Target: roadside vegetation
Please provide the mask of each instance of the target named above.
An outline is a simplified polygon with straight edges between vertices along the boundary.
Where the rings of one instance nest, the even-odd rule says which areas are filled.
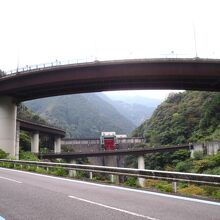
[[[167,157],[167,153],[162,153],[154,154],[146,156],[145,160],[147,169],[149,169],[154,166],[161,170],[167,170],[185,172],[202,173],[206,173],[220,175],[220,151],[216,155],[210,156],[204,156],[199,152],[195,154],[195,158],[189,158],[189,153],[185,150],[181,150],[173,153],[168,156]],[[202,184],[193,184],[185,182],[177,182],[177,194],[189,196],[195,196],[199,197],[204,198],[208,197],[213,199],[220,200],[220,187],[211,186],[207,186]],[[33,165],[30,166],[26,165],[13,165],[12,163],[4,162],[0,162],[0,166],[3,167],[10,168],[27,171],[56,176],[66,177],[70,178],[69,171],[60,167],[47,168]],[[144,183],[144,188],[160,192],[173,193],[172,183],[171,182],[153,179],[146,179]],[[105,174],[93,173],[93,177],[92,181],[110,184],[110,176]],[[124,185],[130,187],[139,188],[138,179],[133,177],[124,177],[124,181],[121,182],[120,185]],[[20,159],[30,161],[40,161],[34,154],[30,152],[26,152],[22,151],[20,154]],[[89,173],[84,171],[77,171],[74,178],[88,181],[89,177]],[[125,161],[129,161],[131,166],[136,163],[137,159],[130,157]],[[1,159],[9,157],[4,151],[0,150],[0,155]],[[53,162],[66,162],[59,160],[53,160]],[[88,161],[79,161],[79,163],[84,163]]]
[[[183,172],[190,173],[196,173],[207,174],[220,175],[220,151],[215,155],[208,155],[204,156],[202,152],[194,152],[194,158],[190,158],[190,153],[186,150],[181,150],[171,153],[167,152],[163,153],[150,154],[145,156],[145,169],[153,169],[162,170]],[[177,182],[177,194],[196,196],[204,197],[208,197],[220,200],[220,187],[208,186],[201,184],[189,184],[185,182]],[[162,192],[166,192],[170,193],[173,191],[171,182],[152,179],[146,179],[145,182],[145,188],[151,189]],[[137,158],[133,156],[128,156],[126,159],[126,167],[137,167]],[[133,178],[127,177],[125,183],[126,185],[134,187],[138,185],[137,178]]]
[[[150,119],[145,121],[142,125],[135,129],[132,136],[142,136],[146,138],[146,141],[150,146],[183,144],[191,142],[214,141],[220,141],[220,92],[213,92],[185,91],[187,92],[175,93],[171,93],[165,101],[159,105],[155,111]]]

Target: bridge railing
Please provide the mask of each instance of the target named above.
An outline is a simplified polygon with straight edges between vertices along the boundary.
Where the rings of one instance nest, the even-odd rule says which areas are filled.
[[[55,67],[65,65],[78,64],[87,63],[96,62],[95,58],[93,57],[89,58],[77,59],[75,59],[63,61],[57,60],[51,62],[38,64],[34,65],[28,65],[11,70],[4,72],[7,74],[3,77],[12,76],[21,73],[34,71],[51,68],[51,67]]]
[[[126,168],[112,167],[103,166],[85,165],[76,164],[62,163],[42,162],[30,161],[14,160],[0,159],[0,162],[7,163],[30,166],[33,165],[41,167],[50,168],[60,167],[68,170],[85,171],[89,172],[109,174],[127,176],[131,176],[139,178],[156,179],[172,181],[184,181],[194,183],[200,183],[210,185],[214,185],[219,186],[220,184],[220,175],[199,174],[191,173],[174,172],[166,171],[153,170],[139,169]]]

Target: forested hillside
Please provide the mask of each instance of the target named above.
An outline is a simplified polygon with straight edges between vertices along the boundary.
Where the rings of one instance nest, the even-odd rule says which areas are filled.
[[[86,138],[99,137],[101,131],[114,131],[118,133],[122,133],[129,134],[135,127],[135,125],[118,112],[112,105],[105,101],[95,94],[76,94],[78,95],[73,95],[54,97],[30,101],[25,103],[31,109],[52,124],[63,127],[67,132],[67,136],[77,138]]]
[[[158,99],[154,99],[140,96],[130,96],[112,94],[104,95],[102,93],[98,93],[100,97],[105,99],[121,114],[127,118],[127,119],[132,121],[136,126],[138,126],[144,122],[145,120],[150,118],[156,108],[162,101]],[[108,96],[110,98],[106,99],[106,97]]]
[[[152,145],[156,145],[160,144],[162,145],[179,144],[207,140],[220,140],[220,93],[212,92],[187,91],[182,93],[170,94],[168,98],[155,110],[151,118],[146,121],[133,132],[133,136],[143,136],[147,139],[145,140]]]
[[[35,113],[30,109],[24,105],[23,104],[19,104],[21,105],[18,105],[17,111],[17,115],[18,119],[21,119],[29,121],[38,123],[43,124],[48,124],[48,122],[42,118],[37,114]]]

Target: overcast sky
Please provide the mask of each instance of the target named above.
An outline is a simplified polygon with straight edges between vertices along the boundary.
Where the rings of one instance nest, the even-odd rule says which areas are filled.
[[[114,59],[168,57],[196,57],[220,58],[220,24],[220,1],[216,0],[182,0],[160,0],[108,0],[26,0],[0,0],[0,26],[1,30],[0,39],[0,69],[8,70],[23,66],[49,62],[57,60],[87,59],[110,60]],[[165,91],[159,94],[164,95]]]

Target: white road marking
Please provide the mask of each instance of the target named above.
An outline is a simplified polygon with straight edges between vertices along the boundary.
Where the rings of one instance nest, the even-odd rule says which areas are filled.
[[[158,219],[147,216],[132,212],[125,210],[110,206],[99,203],[92,201],[88,200],[73,196],[67,196],[70,198],[85,202],[95,205],[100,206],[105,208],[110,209],[121,212],[131,215],[138,217],[144,218],[150,220],[160,220]]]
[[[198,199],[186,197],[179,196],[162,193],[154,192],[143,190],[134,189],[117,186],[107,185],[96,183],[87,182],[83,181],[70,179],[52,176],[45,175],[36,173],[27,172],[27,171],[16,170],[5,168],[1,168],[0,166],[0,169],[14,172],[18,172],[26,174],[44,177],[58,180],[67,181],[77,183],[91,185],[106,188],[110,188],[122,190],[127,191],[135,192],[144,194],[148,194],[162,197],[171,198],[175,199],[188,201],[193,202],[201,203],[211,205],[220,206],[220,202],[216,202],[205,200]]]
[[[14,182],[21,184],[22,182],[9,178],[4,177],[0,176],[0,179],[3,179]]]

